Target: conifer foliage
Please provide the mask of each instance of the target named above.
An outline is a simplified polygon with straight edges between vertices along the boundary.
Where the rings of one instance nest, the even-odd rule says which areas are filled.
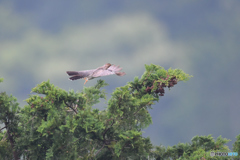
[[[71,90],[68,92],[51,84],[49,81],[43,82],[32,89],[32,93],[26,101],[28,104],[21,109],[13,96],[8,96],[4,91],[0,95],[0,122],[3,126],[0,133],[0,159],[54,159],[74,159],[139,159],[160,159],[186,157],[195,151],[190,149],[188,145],[184,147],[189,149],[173,156],[174,152],[170,155],[169,150],[165,150],[162,146],[155,147],[151,144],[150,139],[142,137],[142,130],[151,124],[152,120],[148,110],[151,109],[153,104],[158,101],[160,96],[164,96],[166,88],[171,88],[180,81],[185,81],[189,80],[190,76],[179,69],[171,69],[167,70],[157,65],[152,64],[145,66],[146,70],[140,79],[137,76],[133,81],[126,84],[125,86],[116,88],[108,102],[105,110],[92,109],[92,106],[99,102],[100,98],[106,99],[106,92],[101,88],[107,85],[103,80],[98,80],[95,86],[85,88],[81,91],[75,92]],[[194,146],[195,148],[202,146]]]

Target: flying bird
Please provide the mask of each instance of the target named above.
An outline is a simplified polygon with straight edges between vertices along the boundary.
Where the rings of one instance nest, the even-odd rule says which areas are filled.
[[[73,80],[75,80],[84,78],[85,79],[85,83],[84,84],[89,80],[99,77],[104,76],[115,74],[119,76],[122,76],[126,74],[125,72],[120,72],[122,68],[118,67],[120,66],[113,65],[109,63],[107,63],[101,67],[99,67],[96,69],[89,70],[77,71],[66,71],[66,73],[70,76],[72,76],[68,79]]]

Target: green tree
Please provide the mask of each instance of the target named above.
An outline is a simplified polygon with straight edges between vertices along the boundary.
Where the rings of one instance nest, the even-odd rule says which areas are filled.
[[[168,159],[189,160],[207,160],[205,159],[210,160],[208,159],[214,160],[223,159],[227,159],[230,157],[226,157],[216,156],[212,157],[210,156],[210,152],[230,152],[229,148],[225,145],[223,144],[225,144],[230,141],[230,140],[223,138],[220,135],[215,142],[213,138],[211,135],[207,135],[209,136],[196,136],[192,138],[191,143],[180,143],[171,147],[169,145],[167,148],[163,146],[156,146],[154,151],[153,154],[155,158],[155,159],[159,160]]]
[[[239,160],[240,158],[240,133],[236,138],[236,140],[233,145],[233,151],[238,153],[238,156],[234,158],[237,160],[238,159]]]
[[[126,84],[125,86],[116,88],[108,102],[105,110],[101,110],[91,108],[94,104],[98,103],[100,98],[106,98],[105,93],[101,88],[107,85],[103,80],[98,80],[95,86],[85,88],[81,91],[75,92],[72,89],[68,92],[55,86],[48,81],[43,82],[32,89],[33,94],[25,101],[29,104],[20,109],[13,96],[8,96],[4,91],[0,95],[0,122],[4,125],[0,133],[0,159],[38,159],[131,159],[189,159],[201,156],[212,150],[228,150],[224,144],[228,141],[219,137],[215,143],[211,136],[203,137],[196,136],[192,140],[192,144],[179,144],[175,146],[166,148],[162,146],[154,147],[151,143],[149,138],[142,137],[142,130],[147,127],[153,122],[147,109],[152,109],[152,105],[159,100],[160,96],[164,96],[166,88],[171,88],[180,81],[185,81],[189,80],[190,76],[179,69],[171,69],[166,70],[159,66],[151,64],[145,66],[146,70],[141,78],[135,77],[133,81]]]
[[[14,150],[15,145],[20,133],[21,129],[21,128],[18,127],[18,125],[20,121],[19,117],[20,109],[17,102],[16,103],[17,99],[11,95],[9,97],[5,92],[1,92],[0,95],[0,123],[5,125],[4,126],[4,127],[0,129],[0,140],[1,138],[0,145],[0,159],[12,159],[13,156],[16,160],[21,155],[17,154],[19,153],[15,148]],[[0,82],[4,81],[2,80],[4,79],[0,78]],[[3,132],[2,131],[3,129],[7,129]]]

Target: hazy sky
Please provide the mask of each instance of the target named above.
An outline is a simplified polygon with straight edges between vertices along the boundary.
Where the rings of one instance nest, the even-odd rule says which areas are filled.
[[[180,83],[164,96],[160,101],[150,112],[153,117],[153,124],[145,131],[144,136],[150,136],[153,144],[173,145],[179,142],[189,142],[193,136],[213,134],[215,138],[221,135],[234,141],[240,130],[237,126],[239,121],[240,86],[238,82],[240,76],[238,68],[240,56],[239,52],[240,30],[240,2],[232,0],[193,1],[187,0],[180,1],[176,0],[170,1],[149,1],[145,0],[139,1],[117,1],[104,0],[100,1],[79,1],[75,0],[69,1],[48,0],[38,1],[23,0],[7,1],[2,0],[0,4],[0,76],[4,78],[4,83],[0,83],[0,89],[17,97],[21,105],[26,104],[22,101],[27,98],[32,88],[43,81],[47,80],[64,89],[82,90],[84,81],[79,80],[75,82],[68,81],[65,70],[77,70],[92,69],[109,62],[121,66],[127,75],[120,78],[112,76],[102,78],[110,85],[106,88],[109,95],[115,87],[124,85],[136,76],[141,76],[144,71],[144,64],[156,64],[167,68],[179,68],[194,76],[188,83]],[[96,83],[95,79],[85,85],[90,86]]]

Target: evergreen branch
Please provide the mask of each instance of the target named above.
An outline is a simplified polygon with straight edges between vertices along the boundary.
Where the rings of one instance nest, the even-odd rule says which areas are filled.
[[[112,127],[113,124],[114,124],[114,120],[110,126],[110,127],[105,130],[103,134],[104,142],[106,142],[105,136],[106,132]],[[106,144],[106,143],[105,144]]]
[[[136,115],[142,108],[147,107],[145,106],[141,107],[132,115]]]
[[[7,132],[6,132],[3,137],[1,141],[5,141],[5,138],[7,134]]]
[[[81,137],[79,138],[73,142],[72,142],[68,144],[67,144],[66,148],[67,147],[71,144],[71,145],[75,143],[83,137]],[[61,146],[56,150],[61,149],[62,150],[65,146],[63,146],[65,145]]]
[[[29,122],[35,118],[37,117],[35,116],[31,118],[26,124],[30,123]]]
[[[113,118],[111,118],[107,120],[107,122],[113,120]]]

